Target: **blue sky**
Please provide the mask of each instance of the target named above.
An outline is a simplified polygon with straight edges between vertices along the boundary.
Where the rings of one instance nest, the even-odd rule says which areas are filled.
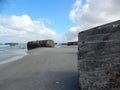
[[[33,40],[53,39],[56,42],[60,42],[77,41],[78,39],[78,33],[80,32],[99,25],[114,21],[120,19],[120,9],[120,0],[0,0],[0,42],[27,42]]]
[[[7,3],[9,4],[5,4],[7,5],[2,9],[1,14],[8,15],[15,15],[19,16],[25,14],[30,16],[32,20],[42,19],[46,19],[50,21],[50,23],[45,23],[47,27],[48,27],[56,31],[57,33],[62,34],[68,31],[71,26],[75,25],[77,23],[72,23],[72,22],[69,18],[69,14],[75,1],[76,0],[10,0],[12,1]]]

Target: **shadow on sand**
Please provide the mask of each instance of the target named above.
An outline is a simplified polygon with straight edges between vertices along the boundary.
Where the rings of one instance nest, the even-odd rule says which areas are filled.
[[[78,74],[75,72],[59,72],[51,71],[47,72],[43,71],[45,72],[37,72],[26,74],[25,73],[18,75],[16,75],[10,78],[5,79],[0,81],[0,90],[79,90],[78,87],[79,86],[78,83]]]

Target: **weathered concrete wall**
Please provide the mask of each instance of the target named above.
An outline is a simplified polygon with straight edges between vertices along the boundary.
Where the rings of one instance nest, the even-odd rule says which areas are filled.
[[[27,48],[28,50],[40,47],[54,47],[54,41],[52,40],[38,40],[36,41],[29,41],[27,44]]]
[[[81,90],[120,90],[120,21],[116,21],[108,24],[93,28],[86,31],[80,32],[79,34],[78,51],[78,60],[79,76],[80,74],[79,79]]]

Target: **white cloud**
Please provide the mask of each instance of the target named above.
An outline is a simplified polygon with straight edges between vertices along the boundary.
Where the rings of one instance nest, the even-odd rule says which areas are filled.
[[[39,19],[43,24],[47,23],[48,24],[53,24],[53,22],[46,18],[39,18]]]
[[[83,1],[81,0],[76,0],[71,11],[70,12],[69,16],[71,21],[79,24],[80,25],[71,27],[67,33],[64,34],[66,35],[59,35],[53,30],[45,26],[46,22],[48,24],[52,24],[52,22],[50,20],[46,19],[41,19],[41,18],[37,20],[32,20],[28,15],[16,16],[15,15],[9,16],[0,15],[0,42],[17,41],[23,42],[31,40],[44,39],[52,39],[56,41],[62,42],[63,41],[70,41],[77,40],[78,34],[78,32],[94,27],[99,25],[114,21],[120,19],[120,0],[86,0],[86,1],[83,5]]]
[[[72,10],[71,10],[69,15],[70,19],[74,22],[76,22],[80,25],[75,27],[78,28],[76,29],[80,31],[79,32],[90,28],[93,27],[103,24],[114,21],[120,19],[120,7],[119,3],[120,5],[120,0],[86,0],[86,2],[83,6],[82,0],[76,0],[76,1],[73,6]],[[68,31],[72,36],[74,33],[75,32],[71,32],[71,28],[70,31]],[[76,38],[75,36],[74,39]],[[78,33],[77,31],[76,33]]]
[[[58,36],[54,30],[50,30],[52,29],[46,27],[42,21],[38,20],[32,20],[28,15],[16,16],[15,15],[9,16],[0,15],[0,42],[16,41],[23,42],[31,40],[35,40],[48,39],[52,39],[56,41],[57,41]]]
[[[67,32],[65,36],[66,36],[68,42],[69,41],[76,41],[78,36],[79,28],[81,27],[71,27],[69,31]]]

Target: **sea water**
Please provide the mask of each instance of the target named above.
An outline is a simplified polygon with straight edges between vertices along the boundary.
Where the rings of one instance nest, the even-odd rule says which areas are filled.
[[[0,64],[3,64],[18,60],[26,55],[27,55],[27,44],[25,43],[20,43],[20,44],[13,46],[2,44],[0,44]],[[57,44],[56,43],[55,48],[65,47],[67,45]]]
[[[20,43],[20,44],[13,46],[8,45],[0,44],[0,64],[3,64],[11,62],[19,59],[25,56],[26,54],[27,56],[27,48],[26,43]]]

